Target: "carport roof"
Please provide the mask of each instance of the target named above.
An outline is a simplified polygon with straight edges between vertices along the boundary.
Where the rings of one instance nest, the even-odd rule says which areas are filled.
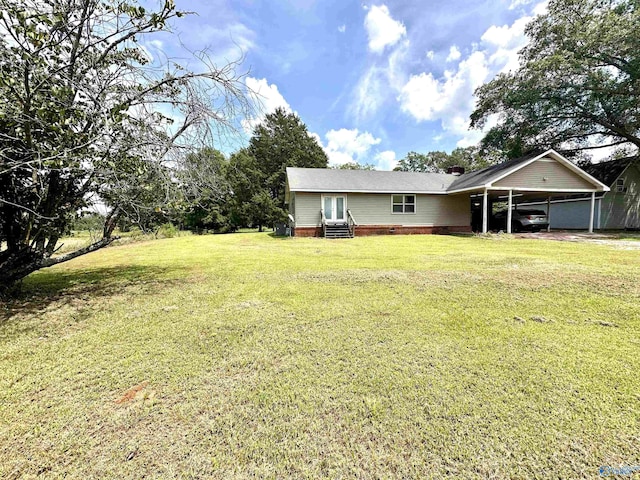
[[[530,164],[546,157],[551,158],[562,164],[574,173],[593,185],[597,191],[608,191],[609,187],[585,171],[581,169],[553,150],[546,151],[535,151],[525,156],[505,162],[463,175],[453,182],[448,189],[450,193],[473,190],[491,187],[493,183],[505,177]]]

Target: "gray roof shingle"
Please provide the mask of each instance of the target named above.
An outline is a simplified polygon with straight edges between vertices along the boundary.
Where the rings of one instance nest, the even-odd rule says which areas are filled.
[[[448,188],[458,177],[448,174],[412,172],[352,170],[304,168],[287,167],[287,176],[290,191],[343,192],[411,193],[446,193]]]
[[[537,157],[545,155],[543,151],[535,151],[525,156],[458,176],[450,174],[410,172],[301,168],[287,167],[287,176],[290,191],[327,192],[361,192],[384,193],[444,193],[481,188],[504,175],[518,169],[519,166]],[[624,159],[617,162],[609,162],[593,165],[585,169],[587,173],[609,186],[629,163],[630,159]]]
[[[638,157],[628,157],[620,159],[607,161],[589,165],[582,167],[586,172],[603,183],[611,187],[616,180],[631,163],[639,160]]]

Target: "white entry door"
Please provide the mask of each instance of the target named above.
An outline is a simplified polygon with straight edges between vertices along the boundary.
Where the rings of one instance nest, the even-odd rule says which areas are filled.
[[[346,222],[346,200],[345,196],[323,195],[323,200],[322,202],[326,220],[330,223],[342,223]]]

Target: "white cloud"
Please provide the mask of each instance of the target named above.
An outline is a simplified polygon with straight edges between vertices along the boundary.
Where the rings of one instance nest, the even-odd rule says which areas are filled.
[[[385,171],[393,170],[397,166],[398,162],[395,152],[390,150],[379,152],[375,155],[376,166],[378,170],[387,170]]]
[[[548,6],[549,0],[545,0],[535,5],[532,11],[532,13],[534,16],[547,14],[548,10]]]
[[[344,24],[338,27],[338,31],[341,33],[345,33],[346,29],[346,25]]]
[[[469,117],[475,106],[474,92],[476,88],[490,80],[499,73],[517,69],[519,65],[518,53],[527,43],[525,32],[526,25],[534,18],[530,14],[517,19],[510,25],[493,25],[485,31],[478,44],[473,44],[471,53],[464,59],[457,45],[450,46],[447,62],[462,59],[455,68],[446,71],[438,77],[433,72],[427,71],[411,75],[399,91],[397,98],[402,111],[408,114],[417,121],[439,121],[445,135],[458,137],[457,145],[463,147],[475,144],[483,137],[484,133],[496,123],[496,118],[490,118],[482,131],[469,131]],[[535,5],[532,10],[535,14],[546,9],[547,0]]]
[[[406,58],[409,52],[409,41],[405,40],[393,49],[386,59],[380,61],[370,67],[363,75],[354,90],[354,99],[350,107],[351,112],[358,122],[372,117],[385,102],[393,98],[398,90],[402,88],[407,79],[407,75],[404,68]]]
[[[428,52],[427,50],[426,56],[428,59],[433,60],[435,55],[435,52],[433,50],[429,50]]]
[[[441,118],[451,126],[457,125],[456,116],[469,116],[467,115],[455,115],[459,112],[469,112],[473,106],[473,91],[486,80],[489,72],[487,65],[485,54],[478,51],[473,53],[459,64],[457,72],[445,71],[443,79],[436,79],[432,73],[422,73],[418,75],[412,75],[403,88],[398,98],[402,110],[412,116],[419,121],[435,120]],[[455,130],[460,131],[456,126]]]
[[[277,85],[273,84],[269,84],[265,78],[261,79],[257,79],[252,77],[247,77],[245,83],[249,91],[254,94],[256,102],[255,106],[258,112],[256,116],[247,119],[242,122],[244,128],[247,133],[251,133],[258,124],[263,121],[266,115],[274,112],[279,106],[287,111],[292,111],[291,107],[279,91]]]
[[[387,91],[386,85],[383,81],[384,78],[382,69],[374,66],[368,69],[358,83],[354,92],[355,97],[350,109],[357,120],[361,120],[370,117],[381,107],[385,100]]]
[[[456,60],[460,59],[461,55],[460,51],[456,45],[451,45],[449,53],[446,59],[446,62],[456,61]]]
[[[487,44],[502,48],[512,48],[523,44],[524,36],[524,32],[526,25],[533,17],[526,16],[518,19],[510,26],[506,25],[499,26],[493,25],[487,29],[480,39]]]
[[[360,133],[358,129],[342,129],[336,130],[330,130],[325,135],[327,142],[324,148],[329,158],[330,164],[335,165],[339,165],[360,160],[366,160],[366,154],[370,151],[371,147],[380,143],[382,139],[374,137],[370,132],[364,132]],[[316,137],[318,141],[320,137]]]
[[[535,0],[512,0],[511,3],[508,8],[510,10],[523,6],[525,6],[533,2]]]
[[[216,64],[225,64],[231,61],[236,61],[240,59],[255,47],[256,33],[252,30],[243,24],[238,22],[234,22],[223,25],[199,23],[196,28],[182,29],[178,31],[181,40],[190,51],[197,51],[210,48],[212,59]]]
[[[406,35],[406,28],[402,23],[393,19],[390,14],[388,7],[384,5],[370,7],[366,16],[364,24],[368,35],[368,45],[370,50],[376,53],[382,53],[386,47],[395,45],[398,41]]]

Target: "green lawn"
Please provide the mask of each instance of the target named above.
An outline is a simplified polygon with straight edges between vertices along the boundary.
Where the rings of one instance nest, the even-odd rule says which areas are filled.
[[[247,233],[215,236],[191,236],[112,247],[33,275],[24,283],[25,296],[0,310],[0,478],[60,477],[85,478],[443,478],[597,478],[599,466],[640,466],[640,251],[601,245],[520,239],[441,236],[387,236],[338,241],[274,238],[266,234]]]

